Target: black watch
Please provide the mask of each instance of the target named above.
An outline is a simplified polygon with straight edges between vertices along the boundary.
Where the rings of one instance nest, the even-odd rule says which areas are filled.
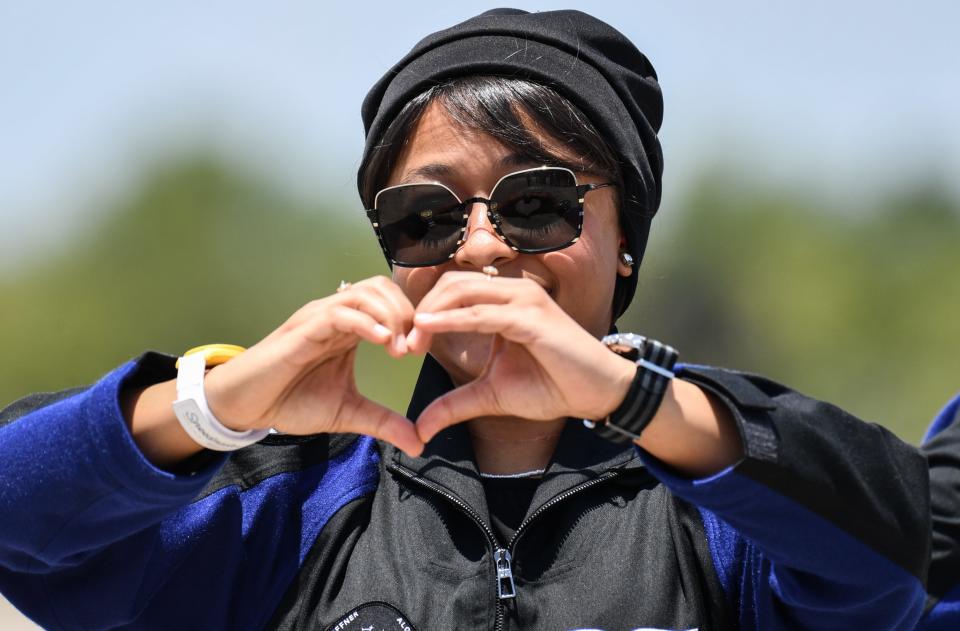
[[[632,333],[618,333],[604,336],[600,341],[614,352],[634,362],[637,366],[636,373],[624,399],[617,408],[604,419],[598,421],[584,420],[584,424],[612,442],[624,443],[639,439],[641,433],[654,417],[662,401],[670,380],[674,378],[673,370],[679,355],[675,349],[663,343]]]

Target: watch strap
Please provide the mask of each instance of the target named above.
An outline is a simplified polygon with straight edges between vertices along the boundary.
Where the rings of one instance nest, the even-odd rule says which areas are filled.
[[[593,429],[605,438],[614,442],[623,443],[639,439],[642,432],[654,417],[662,402],[670,380],[674,378],[673,369],[679,357],[678,352],[670,346],[648,338],[643,338],[637,350],[639,355],[635,360],[636,372],[623,401],[602,421],[584,421],[585,425]]]
[[[206,357],[204,353],[199,352],[185,355],[179,359],[176,385],[178,398],[173,404],[173,411],[186,433],[196,442],[205,448],[217,451],[233,451],[260,441],[268,434],[270,430],[251,430],[240,432],[227,428],[218,420],[210,409],[205,396],[204,383],[206,364]]]

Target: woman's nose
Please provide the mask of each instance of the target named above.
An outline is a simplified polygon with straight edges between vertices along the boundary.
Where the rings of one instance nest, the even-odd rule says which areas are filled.
[[[496,231],[488,216],[486,203],[477,202],[472,205],[467,224],[467,229],[464,242],[457,251],[453,260],[461,267],[480,270],[485,266],[502,264],[517,257],[518,253],[505,243]]]

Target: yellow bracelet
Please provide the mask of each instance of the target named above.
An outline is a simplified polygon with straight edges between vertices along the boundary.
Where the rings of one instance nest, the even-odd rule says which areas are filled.
[[[211,367],[222,364],[235,357],[247,349],[238,345],[215,343],[198,346],[190,349],[182,355],[185,356],[196,354],[203,354],[206,360],[206,367]],[[179,358],[174,366],[179,370]]]

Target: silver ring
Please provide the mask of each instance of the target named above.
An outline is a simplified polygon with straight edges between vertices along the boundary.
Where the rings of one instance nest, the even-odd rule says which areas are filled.
[[[349,289],[353,284],[345,280],[341,280],[336,290],[337,293],[340,293]]]
[[[486,275],[487,280],[491,280],[495,277],[499,275],[499,271],[495,266],[491,265],[487,265],[482,268],[482,273]]]

